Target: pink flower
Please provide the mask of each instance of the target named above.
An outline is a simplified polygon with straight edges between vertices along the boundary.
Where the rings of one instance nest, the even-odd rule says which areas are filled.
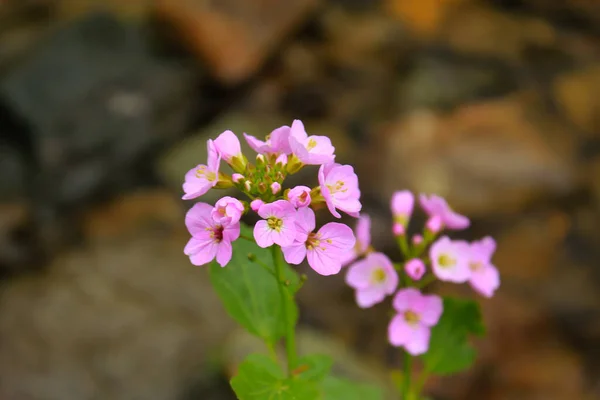
[[[454,230],[459,230],[467,228],[471,223],[468,218],[455,212],[450,208],[445,199],[435,195],[427,196],[422,193],[419,197],[421,206],[430,217],[438,216],[440,218],[442,223],[446,228]]]
[[[234,198],[229,196],[225,196],[216,202],[215,206],[211,212],[211,216],[213,220],[223,226],[229,226],[227,225],[238,223],[240,219],[244,212],[244,207],[242,203],[238,200]]]
[[[339,218],[342,216],[335,210],[338,209],[354,217],[358,217],[358,214],[362,206],[360,202],[360,191],[358,185],[358,178],[351,165],[342,165],[335,163],[321,165],[318,175],[321,193],[330,211],[335,217]]]
[[[233,173],[232,176],[232,181],[236,183],[238,183],[242,181],[242,180],[246,178],[241,174],[237,173]]]
[[[184,253],[190,257],[190,261],[195,265],[203,265],[211,261],[216,257],[217,262],[223,267],[231,260],[232,254],[232,247],[231,242],[237,240],[240,234],[240,226],[239,222],[223,226],[212,218],[213,207],[205,203],[196,203],[186,214],[185,222],[186,226],[192,237],[185,247]]]
[[[357,258],[362,256],[366,254],[370,246],[371,242],[371,236],[370,232],[371,228],[371,220],[369,216],[365,214],[361,214],[357,222],[355,230],[356,238],[356,244],[351,251],[344,254],[342,258],[342,266],[348,265],[349,263],[353,261]]]
[[[423,236],[419,234],[416,234],[412,237],[412,241],[414,245],[418,245],[422,243],[423,241]]]
[[[311,202],[311,198],[310,194],[311,190],[309,187],[303,186],[296,186],[288,191],[287,196],[288,199],[296,208],[300,208],[309,206]]]
[[[292,152],[289,143],[290,131],[290,127],[286,126],[283,126],[272,131],[270,135],[267,136],[266,141],[262,141],[251,135],[244,133],[244,136],[250,147],[260,154],[291,154]]]
[[[471,274],[469,267],[469,262],[470,248],[467,242],[461,241],[452,241],[447,236],[443,236],[432,245],[429,251],[433,272],[440,280],[458,283],[466,282],[470,278]]]
[[[258,211],[263,204],[265,204],[263,200],[259,199],[254,199],[250,204],[250,206],[253,211],[258,212]]]
[[[276,202],[261,205],[258,211],[259,216],[264,219],[257,222],[254,228],[254,238],[259,246],[265,248],[270,246],[275,243],[283,247],[292,245],[297,236],[296,221],[296,211],[292,204],[284,200],[277,200]]]
[[[392,229],[394,236],[401,236],[405,234],[406,232],[406,228],[400,223],[393,223]]]
[[[357,290],[355,294],[357,303],[361,308],[367,308],[383,301],[386,295],[390,295],[396,290],[398,283],[398,276],[392,263],[386,255],[382,253],[369,253],[366,258],[357,262],[350,266],[346,278],[347,284]]]
[[[277,157],[275,164],[281,167],[285,167],[287,165],[288,161],[288,159],[287,154],[283,153]]]
[[[231,130],[226,130],[217,137],[214,141],[214,143],[222,159],[226,161],[229,164],[231,164],[233,158],[236,157],[242,158],[243,156],[239,140],[235,134]]]
[[[183,187],[185,194],[182,198],[186,200],[196,198],[203,195],[218,183],[219,166],[221,157],[220,156],[213,141],[209,139],[207,142],[207,148],[208,156],[207,165],[201,164],[187,172],[185,176],[185,180]]]
[[[408,261],[405,265],[405,271],[410,278],[416,281],[420,280],[426,272],[426,268],[424,263],[420,258],[415,258]]]
[[[481,240],[470,243],[469,267],[471,271],[470,284],[475,290],[485,297],[491,298],[500,284],[500,280],[499,273],[495,266],[491,263],[491,259],[496,247],[494,239],[490,237],[486,237]]]
[[[433,295],[422,295],[417,289],[411,288],[407,288],[399,291],[393,301],[393,305],[398,313],[392,320],[388,328],[388,335],[390,343],[394,346],[405,348],[407,352],[414,356],[423,354],[428,350],[431,328],[437,324],[443,312],[443,304],[440,297]]]
[[[408,189],[403,191],[396,191],[392,196],[391,200],[390,205],[392,212],[394,223],[399,224],[406,228],[412,214],[414,205],[414,195]]]
[[[343,254],[351,249],[355,244],[355,239],[351,229],[346,225],[338,223],[327,223],[315,233],[313,232],[315,228],[315,215],[313,210],[306,207],[297,210],[296,229],[298,233],[296,239],[292,245],[286,247],[282,247],[285,259],[289,264],[300,264],[306,257],[311,268],[321,275],[328,275],[337,274],[341,268],[341,258]]]
[[[333,162],[335,158],[334,154],[335,148],[333,147],[329,138],[325,136],[316,136],[314,135],[308,136],[305,130],[303,123],[299,120],[294,120],[291,128],[289,142],[291,150],[302,163],[309,165],[319,165]]]
[[[435,234],[440,233],[443,228],[443,222],[440,216],[439,215],[435,215],[435,216],[430,217],[426,223],[426,229]]]

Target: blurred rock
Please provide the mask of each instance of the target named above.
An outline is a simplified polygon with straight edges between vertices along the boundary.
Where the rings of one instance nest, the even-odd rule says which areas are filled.
[[[403,22],[409,26],[414,32],[425,37],[431,36],[436,30],[447,12],[458,4],[467,0],[387,0],[387,8]]]
[[[308,14],[317,5],[317,0],[295,0],[283,1],[279,0],[257,1],[230,0],[217,2],[207,2],[199,0],[159,0],[156,5],[158,14],[173,25],[181,34],[184,40],[199,57],[207,62],[212,74],[225,84],[235,84],[245,80],[257,71],[280,43],[287,36],[303,22]]]
[[[398,172],[381,176],[378,180],[362,181],[364,185],[376,185],[382,198],[388,198],[391,193],[399,188],[409,188],[418,192],[435,193],[446,197],[457,210],[472,216],[487,214],[491,215],[517,211],[537,200],[561,197],[573,191],[580,183],[574,174],[577,167],[574,163],[575,149],[574,137],[565,134],[565,129],[559,122],[537,105],[537,101],[526,93],[501,99],[462,107],[447,115],[439,114],[427,110],[414,111],[404,117],[398,125],[390,127],[386,134],[380,138],[380,147],[372,150],[381,152],[380,164],[371,167]]]
[[[585,133],[589,135],[598,134],[600,131],[600,100],[597,95],[598,89],[600,86],[600,66],[596,65],[589,68],[578,70],[559,76],[554,82],[554,92],[558,105],[565,112],[567,117]]]
[[[153,56],[141,30],[133,25],[123,25],[107,14],[95,14],[74,22],[49,38],[35,54],[0,82],[0,98],[13,113],[25,123],[27,132],[14,132],[13,136],[31,135],[30,140],[39,170],[33,184],[37,193],[48,203],[73,203],[87,198],[109,182],[127,178],[132,165],[154,147],[168,142],[182,132],[189,121],[194,76],[179,63],[171,62]]]
[[[89,239],[88,243],[57,258],[47,273],[13,280],[9,286],[4,288],[0,301],[0,399],[56,400],[69,399],[134,399],[179,400],[192,385],[211,399],[211,380],[218,382],[218,367],[213,366],[220,345],[234,326],[210,286],[206,270],[191,265],[182,250],[189,236],[184,227],[180,200],[161,192],[140,192],[130,197],[125,196],[88,216],[85,231]],[[212,398],[229,399],[228,391]]]

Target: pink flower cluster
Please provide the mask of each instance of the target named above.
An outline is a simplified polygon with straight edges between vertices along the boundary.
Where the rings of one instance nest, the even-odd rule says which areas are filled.
[[[356,229],[357,242],[354,248],[343,261],[344,266],[349,264],[346,283],[354,289],[357,303],[362,308],[367,308],[383,301],[387,296],[395,294],[393,305],[396,313],[389,326],[388,338],[392,345],[404,347],[411,355],[425,354],[429,346],[430,329],[437,324],[442,314],[443,305],[440,296],[422,294],[419,288],[424,277],[428,276],[429,282],[435,279],[458,283],[469,282],[474,289],[485,297],[491,297],[500,284],[499,273],[491,261],[496,245],[491,236],[471,243],[459,240],[453,241],[447,236],[437,237],[444,229],[457,230],[467,228],[470,224],[469,219],[453,211],[444,199],[438,196],[420,195],[418,201],[428,217],[423,233],[413,236],[409,243],[407,236],[408,226],[413,213],[415,198],[410,191],[399,191],[393,194],[390,205],[393,219],[392,229],[405,258],[404,264],[394,264],[385,254],[372,250],[370,233],[370,218],[366,215],[360,215]],[[406,283],[398,292],[399,280]],[[429,259],[423,257],[428,247]]]
[[[361,207],[358,179],[352,167],[335,163],[335,150],[329,138],[324,136],[308,135],[301,121],[295,119],[291,126],[283,126],[272,131],[264,141],[244,133],[248,145],[258,153],[255,164],[250,163],[242,152],[240,141],[232,131],[225,131],[214,140],[208,140],[208,163],[196,166],[186,174],[183,186],[184,199],[194,199],[214,188],[236,187],[249,198],[249,202],[241,201],[231,197],[223,197],[213,207],[205,203],[197,203],[186,214],[186,224],[192,236],[184,251],[195,265],[203,265],[215,259],[224,267],[232,258],[232,242],[240,236],[240,218],[252,209],[261,219],[254,226],[253,236],[258,246],[265,248],[274,245],[281,246],[286,262],[299,265],[305,258],[316,272],[322,275],[336,274],[341,270],[344,257],[356,246],[353,230],[341,223],[329,222],[316,231],[316,219],[313,209],[325,205],[335,217],[340,218],[339,210],[357,218]],[[283,188],[285,177],[298,171],[306,165],[319,165],[318,174],[319,187],[298,186],[288,189]],[[222,159],[234,170],[230,176],[219,168]]]

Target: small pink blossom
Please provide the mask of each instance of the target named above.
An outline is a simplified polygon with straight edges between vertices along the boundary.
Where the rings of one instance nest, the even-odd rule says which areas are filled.
[[[475,290],[485,297],[491,298],[500,284],[500,277],[498,271],[491,261],[492,256],[495,251],[496,244],[493,238],[486,237],[481,240],[470,243],[469,267],[471,271],[470,284]]]
[[[272,203],[264,204],[258,209],[258,215],[264,219],[257,222],[254,228],[254,237],[258,245],[264,248],[269,247],[275,243],[283,247],[292,245],[297,238],[296,219],[296,210],[290,202],[283,200],[278,200]]]
[[[309,265],[314,271],[321,275],[330,275],[337,274],[340,270],[342,266],[341,261],[342,254],[349,251],[355,244],[355,239],[352,230],[346,225],[334,222],[326,224],[315,233],[313,232],[315,228],[315,215],[313,210],[308,207],[298,209],[297,214],[296,227],[297,235],[296,239],[292,245],[286,247],[282,247],[285,259],[289,264],[300,264],[306,256]]]
[[[414,206],[414,195],[408,189],[403,191],[396,191],[392,196],[390,204],[391,209],[394,222],[401,225],[406,228],[412,214]]]
[[[423,236],[419,234],[415,234],[412,238],[412,242],[414,245],[418,245],[422,243],[423,241]]]
[[[232,247],[231,242],[237,240],[240,234],[240,226],[239,222],[224,226],[212,218],[213,207],[205,203],[196,203],[186,214],[185,222],[186,226],[192,237],[185,247],[184,253],[190,257],[190,261],[195,265],[203,265],[211,261],[216,258],[217,262],[223,267],[231,260],[232,254]]]
[[[329,138],[325,136],[307,135],[303,123],[299,120],[294,120],[291,128],[289,141],[291,150],[302,163],[309,165],[319,165],[333,162],[335,158],[335,148],[333,147]]]
[[[283,126],[272,131],[270,135],[269,134],[264,142],[251,135],[244,133],[244,136],[251,148],[260,154],[291,154],[292,152],[289,144],[290,130],[291,130],[289,126]]]
[[[259,199],[254,199],[250,204],[250,206],[253,211],[258,212],[258,211],[263,204],[265,204],[263,200]]]
[[[186,173],[183,188],[185,194],[182,198],[186,200],[196,198],[203,195],[216,185],[218,181],[219,170],[219,166],[221,158],[213,141],[209,139],[207,142],[207,150],[208,156],[207,165],[200,164]]]
[[[225,196],[216,202],[215,206],[211,213],[213,220],[217,222],[223,226],[229,226],[227,225],[238,223],[240,219],[244,212],[244,206],[239,200],[229,196]]]
[[[416,281],[420,280],[426,272],[426,267],[423,261],[417,257],[406,262],[405,267],[405,271],[410,278]]]
[[[356,244],[351,251],[344,254],[342,260],[342,264],[343,266],[347,265],[359,257],[366,255],[367,251],[368,251],[371,244],[371,236],[370,232],[371,228],[371,220],[369,216],[365,214],[361,214],[358,219],[355,230],[356,238]]]
[[[469,262],[470,248],[468,243],[463,241],[452,241],[447,236],[443,236],[432,245],[429,251],[433,272],[440,280],[458,283],[466,282],[471,276],[471,272],[469,266]]]
[[[342,165],[335,163],[321,165],[319,169],[318,176],[321,193],[331,213],[338,218],[342,218],[336,209],[338,209],[354,217],[358,217],[358,214],[362,207],[360,200],[360,191],[358,185],[358,178],[354,171],[353,167],[349,165]]]
[[[421,194],[419,198],[421,206],[430,217],[439,216],[444,227],[454,230],[459,230],[467,228],[471,223],[468,218],[453,211],[447,203],[446,200],[439,196],[434,195],[428,196]]]
[[[277,182],[273,182],[270,186],[271,191],[273,195],[275,195],[280,192],[281,188],[281,184]]]
[[[242,158],[243,156],[239,140],[235,134],[231,130],[226,130],[217,137],[214,141],[214,143],[222,159],[226,161],[229,164],[231,164],[233,158],[238,157]]]
[[[351,265],[346,276],[346,280],[347,284],[356,290],[355,294],[357,303],[361,308],[367,308],[383,301],[386,296],[393,294],[397,287],[398,283],[398,276],[392,263],[386,255],[382,253],[369,253],[366,258]]]
[[[443,223],[441,217],[437,215],[430,217],[426,223],[426,229],[435,234],[439,233],[443,228]]]
[[[288,158],[287,154],[283,153],[282,152],[277,158],[275,163],[281,167],[285,167],[286,166],[288,162]]]
[[[309,206],[311,202],[311,198],[310,194],[311,190],[308,186],[296,186],[288,191],[287,196],[288,200],[297,208],[300,208]]]
[[[393,306],[398,313],[391,321],[388,328],[388,337],[391,344],[397,347],[404,347],[408,353],[414,356],[426,353],[429,347],[431,328],[437,324],[443,312],[443,304],[440,297],[433,295],[423,295],[417,289],[411,288],[407,288],[399,291],[396,295],[393,301]]]

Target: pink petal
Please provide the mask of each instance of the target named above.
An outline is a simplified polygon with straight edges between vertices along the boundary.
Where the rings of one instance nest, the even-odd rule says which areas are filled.
[[[198,235],[206,233],[206,228],[211,227],[215,224],[211,217],[211,213],[213,208],[212,206],[206,203],[198,202],[186,213],[185,219],[185,223],[188,230],[192,236]]]
[[[500,284],[500,277],[497,269],[491,264],[487,264],[489,265],[484,266],[482,270],[473,272],[470,279],[470,283],[473,288],[483,296],[488,298],[492,297],[494,293],[498,288]]]
[[[424,262],[420,258],[415,258],[408,261],[405,265],[405,271],[410,278],[417,281],[421,279],[425,273],[426,269]]]
[[[203,165],[199,165],[187,172],[185,176],[185,180],[183,184],[183,190],[185,194],[181,197],[185,200],[188,200],[196,198],[203,195],[216,185],[217,180],[211,181],[207,180],[204,176],[199,177],[196,175],[197,171]]]
[[[356,242],[353,231],[347,225],[339,223],[332,222],[326,224],[318,230],[318,238],[327,250],[334,249],[339,252],[344,252],[353,248]]]
[[[284,247],[292,245],[296,240],[298,236],[302,237],[302,233],[297,231],[294,221],[285,221],[285,220],[279,231],[271,230],[271,237],[274,243],[278,244],[279,246]],[[306,237],[303,239],[306,240]]]
[[[420,316],[420,320],[423,325],[431,327],[437,324],[442,314],[443,310],[443,304],[442,300],[439,296],[433,295],[424,295],[412,305],[412,310]]]
[[[208,157],[207,162],[208,170],[218,175],[221,157],[213,140],[209,139],[207,142],[207,149]]]
[[[430,329],[423,325],[418,325],[412,329],[412,334],[406,342],[404,346],[408,353],[414,356],[420,355],[426,353],[428,349],[429,345],[430,335]]]
[[[265,151],[267,146],[265,142],[260,140],[255,137],[254,136],[243,133],[244,137],[246,140],[249,146],[256,152],[262,155]]]
[[[392,195],[391,202],[390,206],[391,206],[392,213],[394,216],[399,215],[409,218],[412,214],[414,205],[414,195],[408,189],[403,191],[397,191]]]
[[[305,207],[297,210],[296,215],[296,224],[301,228],[299,229],[307,234],[311,232],[315,229],[316,220],[314,211],[311,208]]]
[[[240,224],[238,221],[237,223],[228,225],[224,227],[223,232],[223,240],[226,240],[232,242],[238,239],[240,235]]]
[[[356,262],[348,267],[348,271],[346,275],[346,283],[351,287],[358,289],[365,289],[370,287],[371,277],[372,277],[373,269],[372,265],[365,260],[361,260]]]
[[[443,219],[445,225],[448,229],[459,230],[468,228],[470,224],[470,220],[466,217],[459,214],[451,210],[449,210],[445,215]]]
[[[259,247],[265,248],[270,247],[274,242],[272,235],[274,231],[269,228],[266,220],[259,220],[255,225],[253,232],[254,237]]]
[[[432,264],[432,269],[437,278],[444,281],[448,281],[458,283],[462,283],[467,281],[471,274],[469,263],[471,252],[470,247],[467,242],[459,241],[451,241],[447,236],[443,236],[434,243],[431,247],[429,253]],[[441,266],[439,262],[440,257],[445,255],[455,260],[455,264],[451,266]]]
[[[356,251],[355,247],[349,251],[341,254],[341,261],[342,267],[346,266],[355,260],[359,255]]]
[[[421,298],[421,294],[418,289],[412,288],[406,288],[400,290],[396,295],[393,300],[393,307],[399,312],[404,312],[412,309],[414,304],[418,303]]]
[[[411,339],[413,332],[413,328],[407,324],[402,314],[396,314],[391,321],[388,327],[388,339],[391,345],[398,347],[403,346]]]
[[[287,263],[297,265],[301,263],[305,259],[306,255],[306,247],[305,243],[297,243],[286,247],[282,247],[283,254],[285,259]]]
[[[283,126],[272,131],[269,138],[270,146],[270,152],[274,153],[291,154],[290,142],[291,128],[287,126]]]
[[[218,152],[225,161],[230,162],[233,157],[239,156],[242,154],[239,140],[235,134],[231,130],[226,130],[217,137],[214,141],[215,146]]]
[[[231,242],[226,240],[222,240],[218,245],[216,257],[217,262],[223,267],[231,260],[232,256],[232,247]]]
[[[211,242],[207,242],[195,253],[190,255],[190,260],[192,264],[198,266],[206,264],[212,261],[215,257],[217,253],[218,249],[218,244],[212,240]]]
[[[307,259],[310,267],[316,272],[321,275],[327,276],[339,273],[341,269],[341,263],[339,258],[336,252],[328,252],[327,250],[323,250],[319,247],[314,248],[316,249],[311,250],[307,250]]]
[[[356,227],[356,236],[359,247],[359,251],[362,253],[365,253],[370,245],[371,241],[371,236],[370,232],[371,228],[371,220],[369,216],[365,214],[361,214],[359,218]]]
[[[303,143],[305,139],[306,140],[308,136],[302,121],[296,119],[293,122],[290,129],[290,138],[294,138],[297,142]]]
[[[381,289],[377,287],[369,287],[371,288],[357,290],[355,294],[357,305],[361,308],[369,308],[383,301],[385,297],[385,293]]]
[[[336,208],[350,215],[352,214],[356,215],[362,209],[362,205],[358,199],[354,198],[339,200],[335,198],[333,202]]]

